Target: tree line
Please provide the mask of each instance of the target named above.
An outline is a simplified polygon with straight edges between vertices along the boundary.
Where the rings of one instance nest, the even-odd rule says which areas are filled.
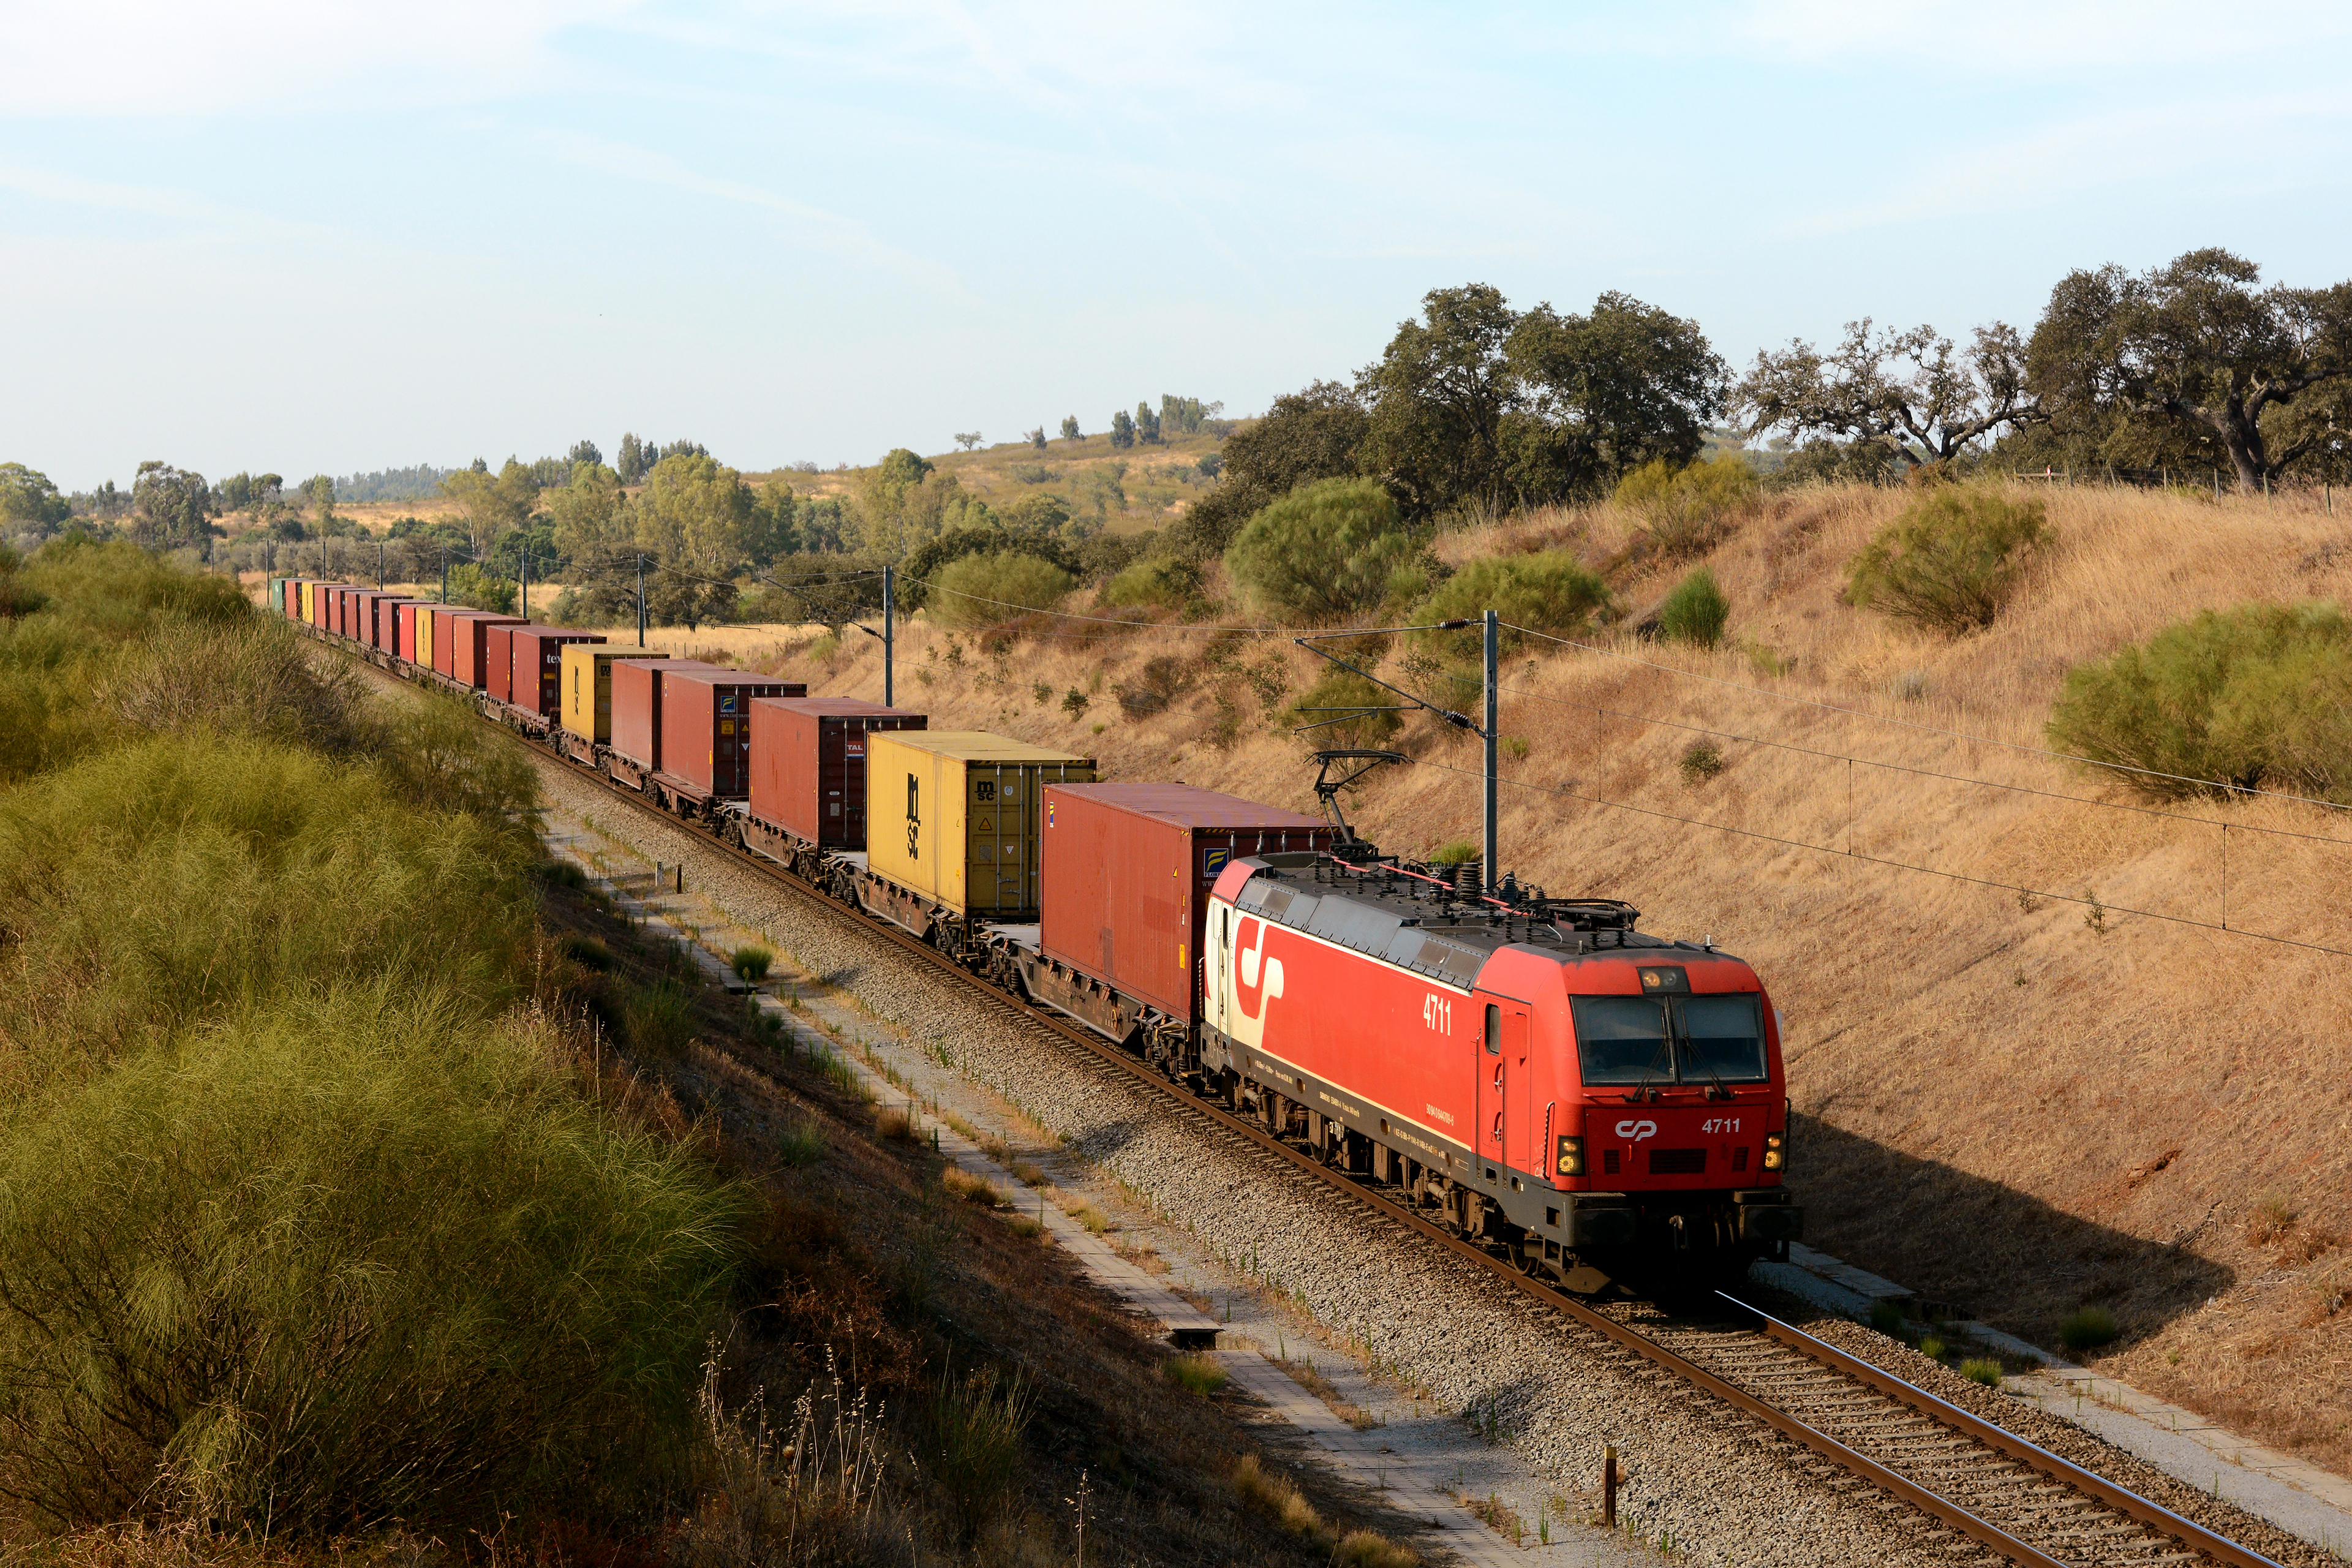
[[[1369,365],[1278,397],[1257,420],[1223,421],[1221,405],[1173,395],[1113,415],[1110,441],[1121,450],[1207,429],[1223,438],[1207,491],[1150,546],[1162,557],[1200,562],[1226,551],[1244,522],[1304,484],[1345,478],[1376,481],[1409,527],[1607,495],[1633,470],[1692,465],[1717,419],[1786,449],[1783,478],[1883,479],[1927,467],[2230,474],[2241,492],[2347,476],[2342,430],[2352,426],[2352,286],[2264,285],[2255,263],[2210,247],[2137,273],[2115,265],[2068,273],[2029,332],[1996,321],[1956,338],[1930,325],[1895,331],[1862,317],[1825,347],[1797,339],[1735,374],[1695,321],[1613,290],[1582,312],[1515,306],[1483,282],[1432,290]],[[874,568],[1000,549],[1114,572],[1135,550],[1100,537],[1112,511],[1127,508],[1121,464],[1088,466],[1076,503],[1043,493],[995,507],[909,448],[896,448],[856,477],[849,495],[801,496],[781,472],[757,488],[696,442],[649,443],[627,434],[609,466],[591,441],[560,458],[440,472],[437,489],[458,503],[450,521],[396,524],[391,540],[412,556],[455,552],[491,576],[564,576],[580,616],[648,613],[690,621],[751,611],[838,618],[871,603]],[[167,463],[147,462],[128,491],[68,497],[23,464],[0,464],[0,521],[12,532],[51,531],[70,515],[98,519],[151,547],[210,549],[214,518],[242,511],[263,542],[336,538],[339,481],[241,473],[215,486]],[[1061,438],[1086,438],[1070,415]]]

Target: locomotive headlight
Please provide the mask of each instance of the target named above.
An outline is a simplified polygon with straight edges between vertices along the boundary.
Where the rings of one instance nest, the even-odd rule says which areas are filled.
[[[1782,1131],[1767,1132],[1762,1160],[1763,1169],[1769,1171],[1782,1171],[1786,1164],[1786,1133]]]
[[[1584,1140],[1580,1135],[1565,1135],[1559,1138],[1556,1168],[1559,1174],[1569,1176],[1581,1176],[1585,1171]]]

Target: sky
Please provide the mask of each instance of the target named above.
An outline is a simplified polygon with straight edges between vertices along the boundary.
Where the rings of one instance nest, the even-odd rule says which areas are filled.
[[[156,458],[204,472],[339,473],[562,452],[577,439],[696,439],[738,468],[870,462],[893,446],[936,453],[966,430],[996,441],[1177,393],[1255,413],[1278,394],[1368,363],[1429,289],[1484,280],[1517,304],[1580,310],[1614,289],[1696,320],[1735,368],[1794,337],[1822,341],[1856,316],[1963,334],[1996,318],[2030,330],[2053,283],[2074,267],[2151,267],[2193,247],[2225,245],[2292,284],[2352,276],[2352,8],[2283,0],[2210,4],[1985,0],[1963,11],[1822,0],[1660,5],[764,4],[460,0],[20,0],[0,11],[0,454],[83,489]]]

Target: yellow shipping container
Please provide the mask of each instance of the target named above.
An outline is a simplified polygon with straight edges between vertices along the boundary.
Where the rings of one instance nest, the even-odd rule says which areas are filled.
[[[612,728],[611,668],[614,661],[623,659],[662,659],[672,656],[651,648],[619,648],[599,644],[567,644],[562,649],[561,722],[565,730],[593,742],[610,743]]]
[[[317,584],[310,581],[305,581],[300,585],[299,600],[300,622],[305,625],[315,625],[314,598]]]
[[[429,670],[434,668],[434,619],[432,612],[437,605],[431,603],[420,603],[415,616],[414,663],[422,669]]]
[[[876,874],[958,912],[1003,921],[1036,918],[1041,802],[1045,784],[1096,782],[1096,762],[985,731],[907,731],[869,732],[866,757],[869,867]]]

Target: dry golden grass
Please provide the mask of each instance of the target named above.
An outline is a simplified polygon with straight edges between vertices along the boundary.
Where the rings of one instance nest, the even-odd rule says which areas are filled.
[[[1843,603],[1843,563],[1905,504],[1905,492],[1841,488],[1774,497],[1706,560],[1732,602],[1731,644],[1714,653],[1604,637],[1602,654],[1533,646],[1505,665],[1505,731],[1504,865],[1555,892],[1629,898],[1654,931],[1715,938],[1756,963],[1783,1015],[1796,1111],[1795,1173],[1819,1245],[2053,1346],[2060,1318],[2096,1301],[2126,1328],[2101,1367],[2339,1469],[2352,1470],[2352,1310],[2329,1307],[2352,1288],[2352,1190],[2344,1153],[2352,1105],[2352,960],[2251,939],[2242,930],[2352,950],[2352,819],[2288,801],[2194,803],[2163,816],[2126,810],[2135,797],[2059,760],[1983,742],[2033,747],[2067,669],[2201,609],[2251,600],[2352,599],[2352,526],[2297,497],[2269,505],[2084,489],[2040,491],[2056,535],[1998,625],[1958,642],[1919,634]],[[997,651],[915,621],[899,638],[898,700],[944,727],[992,729],[1099,758],[1106,778],[1172,778],[1311,811],[1309,745],[1277,726],[1252,668],[1295,697],[1313,670],[1286,637],[1242,638],[1223,668],[1203,667],[1203,637],[1085,627]],[[1477,743],[1421,719],[1400,738],[1421,763],[1370,783],[1349,805],[1367,837],[1409,853],[1477,832]],[[1632,526],[1605,508],[1541,514],[1444,542],[1447,552],[1567,546],[1598,565],[1620,555]],[[824,665],[780,664],[815,690],[879,698],[878,647],[853,636]],[[1165,710],[1129,718],[1114,693],[1159,657],[1180,661],[1180,692]],[[2253,1243],[2248,1222],[2273,1191],[2298,1213],[2293,1241]],[[1697,731],[1712,731],[1726,770],[1690,786],[1675,763]],[[1664,594],[1678,570],[1620,575],[1619,600],[1636,613]],[[2219,922],[2226,901],[2230,934],[2126,911]],[[1465,708],[1476,688],[1440,685]]]
[[[950,1195],[982,1208],[994,1209],[1005,1206],[1007,1202],[1003,1194],[992,1183],[983,1177],[970,1173],[950,1164],[943,1169],[941,1174],[942,1186]]]

